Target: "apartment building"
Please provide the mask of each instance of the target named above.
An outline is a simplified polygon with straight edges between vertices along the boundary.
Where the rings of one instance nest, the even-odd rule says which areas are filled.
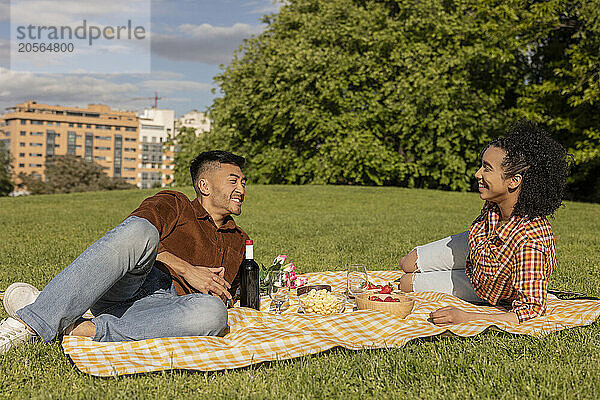
[[[209,132],[211,128],[211,124],[208,118],[205,113],[200,112],[196,110],[192,110],[177,119],[176,124],[176,129],[179,129],[181,127],[190,127],[195,129],[197,135],[204,133]]]
[[[138,145],[139,154],[138,171],[138,187],[142,188],[161,187],[170,186],[173,181],[173,168],[174,148],[168,141],[173,137],[175,130],[175,118],[174,110],[164,109],[153,108],[145,110],[139,117],[139,135],[140,141]]]
[[[90,104],[87,108],[56,106],[41,104],[31,100],[10,108],[2,117],[3,127],[0,131],[0,139],[8,145],[13,159],[13,170],[16,176],[22,172],[44,179],[45,160],[48,156],[72,154],[100,164],[109,177],[121,177],[127,182],[141,186],[141,178],[138,174],[138,163],[141,158],[141,150],[139,144],[139,121],[135,112],[111,110],[109,106],[98,104]]]

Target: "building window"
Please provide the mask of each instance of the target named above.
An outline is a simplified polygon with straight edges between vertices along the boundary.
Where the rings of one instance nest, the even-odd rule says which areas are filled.
[[[26,125],[27,124],[27,120],[20,120],[20,124],[22,125]]]
[[[31,163],[30,162],[29,167],[37,168],[41,168],[42,166],[42,164],[35,164]]]
[[[70,127],[74,127],[74,123],[69,123],[68,126]]]
[[[94,156],[94,158],[95,160],[104,161],[106,160],[106,157],[104,156]]]
[[[77,123],[77,127],[81,128],[82,126],[82,124],[81,123]]]
[[[31,123],[33,125],[43,125],[44,123],[44,121],[36,120],[32,120]]]
[[[7,137],[11,135],[11,132],[7,132],[9,131],[5,132],[5,136],[7,136]]]
[[[19,157],[25,157],[25,153],[19,153]]]
[[[43,132],[30,132],[30,136],[43,136]]]
[[[116,125],[115,130],[120,131],[121,129],[121,127],[117,126]]]
[[[92,161],[93,151],[93,134],[89,132],[85,133],[85,152],[84,157],[85,161],[91,162]]]
[[[55,142],[55,131],[53,130],[47,130],[46,133],[46,156],[50,157],[54,156]]]
[[[129,131],[134,132],[138,129],[134,127],[125,127],[125,131]]]
[[[112,139],[111,136],[95,136],[95,139],[98,140],[108,140],[110,141]]]
[[[129,157],[125,157],[124,160],[127,161],[136,161],[136,158]]]
[[[24,168],[25,166],[25,164],[23,163],[19,163],[19,167]]]
[[[47,126],[53,126],[54,124],[54,122],[50,121],[48,121],[47,124]]]
[[[115,177],[121,177],[122,157],[122,135],[115,135],[114,152],[113,175]]]
[[[111,150],[111,148],[106,146],[95,146],[94,149],[97,150]]]
[[[40,153],[29,153],[29,156],[32,157],[41,157],[44,155]]]
[[[123,170],[127,172],[132,172],[136,171],[136,168],[126,167],[124,167]]]
[[[136,138],[126,137],[125,140],[127,142],[136,142],[137,140]]]
[[[158,143],[142,143],[142,162],[147,163],[160,164],[162,160],[162,144]]]
[[[20,131],[20,136],[26,136],[26,131]]]
[[[88,124],[87,123],[86,128],[87,128],[91,129],[92,127],[92,125]]]
[[[41,143],[30,143],[30,146],[33,147],[41,147],[44,145]]]
[[[75,155],[76,143],[76,132],[74,131],[68,131],[67,134],[68,134],[67,143],[67,154]]]
[[[19,145],[20,147],[24,147],[27,145],[23,142],[20,142]]]
[[[124,151],[133,152],[137,151],[136,150],[135,148],[126,148],[128,147],[124,148]]]

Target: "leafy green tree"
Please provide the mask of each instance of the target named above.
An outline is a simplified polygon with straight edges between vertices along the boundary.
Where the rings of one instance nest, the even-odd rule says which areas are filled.
[[[52,156],[46,160],[45,177],[45,181],[30,175],[20,174],[19,177],[23,183],[32,194],[69,193],[76,192],[106,190],[127,189],[132,189],[136,187],[119,178],[112,178],[108,177],[99,164],[92,162],[86,162],[82,158],[71,155]]]
[[[528,79],[529,83],[523,87],[518,103],[517,113],[548,127],[552,131],[556,132],[557,139],[567,146],[574,157],[575,164],[569,182],[571,197],[586,200],[600,202],[600,30],[600,9],[595,1],[549,1],[544,6],[543,19],[546,21],[536,41],[532,41],[530,48],[531,60]]]
[[[196,157],[199,153],[203,151],[201,143],[197,141],[196,129],[189,127],[180,127],[177,132],[177,135],[166,144],[168,146],[173,145],[175,146],[174,157],[174,163],[175,167],[174,172],[174,182],[182,186],[190,185],[191,180],[189,170],[191,160]]]
[[[184,135],[178,148],[176,176],[179,184],[190,161],[199,151],[220,148],[245,155],[251,163],[247,171],[253,181],[268,183],[318,183],[392,185],[464,190],[471,188],[480,150],[489,139],[502,134],[507,126],[523,115],[547,126],[575,155],[577,163],[572,186],[598,176],[598,105],[600,8],[592,1],[519,1],[487,2],[467,0],[428,0],[413,2],[394,0],[288,0],[277,15],[263,17],[267,27],[263,33],[244,42],[230,64],[214,79],[221,89],[210,110],[214,131],[201,136]]]
[[[203,148],[224,148],[247,155],[252,163],[248,173],[254,181],[269,183],[288,183],[387,184],[464,190],[469,188],[480,148],[487,139],[501,131],[523,73],[519,68],[522,55],[519,51],[518,26],[524,12],[510,2],[478,8],[468,1],[426,1],[420,2],[321,0],[293,0],[282,6],[280,14],[264,17],[268,27],[264,33],[247,41],[229,66],[215,78],[221,89],[222,97],[216,99],[211,110],[215,131],[199,138],[194,145]]]
[[[5,196],[12,192],[13,188],[13,183],[11,177],[11,158],[10,153],[4,142],[0,140],[0,196]]]

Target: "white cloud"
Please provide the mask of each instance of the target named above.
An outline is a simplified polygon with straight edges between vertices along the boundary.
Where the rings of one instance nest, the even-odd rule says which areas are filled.
[[[259,25],[254,26],[246,24],[237,23],[228,27],[218,27],[207,24],[198,25],[186,24],[178,26],[178,31],[183,34],[179,36],[168,34],[152,34],[152,50],[154,54],[167,59],[186,61],[194,61],[212,64],[228,63],[231,59],[234,51],[244,40],[263,31],[265,26]]]
[[[132,74],[124,76],[137,82],[113,82],[114,76],[104,74],[94,75],[16,73],[0,67],[0,115],[4,109],[31,99],[38,101],[39,103],[83,106],[93,103],[103,103],[115,108],[135,110],[147,105],[133,99],[145,95],[149,92],[156,92],[167,95],[166,100],[170,103],[185,103],[191,101],[191,97],[185,97],[192,92],[210,92],[212,85],[200,82],[188,80],[176,80],[182,74],[165,71],[158,71],[151,74]],[[149,78],[154,78],[139,81],[135,78]]]
[[[82,16],[87,19],[105,16],[118,16],[126,19],[139,14],[143,7],[148,7],[150,3],[149,0],[130,0],[126,2],[115,0],[92,1],[70,0],[19,0],[13,2],[10,7],[10,14],[12,23],[42,25],[69,25],[76,21],[81,21]]]
[[[251,14],[262,14],[260,15],[267,14],[278,13],[282,4],[278,2],[274,2],[270,1],[271,4],[267,4],[257,5],[248,13]]]
[[[0,66],[5,66],[7,67],[10,61],[10,41],[5,39],[0,39]]]
[[[228,27],[218,27],[206,23],[199,25],[187,24],[179,25],[178,30],[183,33],[198,38],[208,40],[220,39],[225,37],[230,38],[246,37],[260,32],[264,29],[259,26],[253,26],[241,23],[236,23],[232,26]]]
[[[41,75],[29,73],[16,73],[0,67],[0,87],[3,93],[0,103],[2,109],[30,99],[34,99],[42,103],[73,105],[103,102],[110,104],[127,104],[131,98],[138,90],[135,84],[129,83],[115,83],[105,79],[82,75]]]
[[[142,87],[160,92],[164,92],[168,93],[172,92],[189,91],[210,91],[213,86],[209,84],[194,81],[182,80],[147,80],[140,83]]]
[[[8,21],[10,17],[10,6],[9,8],[10,3],[9,0],[0,0],[0,22],[3,21]]]

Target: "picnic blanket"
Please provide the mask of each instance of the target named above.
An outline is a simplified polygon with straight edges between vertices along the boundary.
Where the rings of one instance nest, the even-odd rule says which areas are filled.
[[[472,305],[453,296],[434,292],[410,293],[415,300],[415,306],[412,312],[405,320],[389,314],[368,310],[353,311],[350,307],[344,314],[325,316],[297,313],[297,299],[291,299],[289,308],[280,315],[269,312],[270,302],[267,298],[261,299],[261,311],[237,307],[229,309],[229,320],[230,332],[223,337],[186,337],[153,339],[129,342],[95,342],[88,338],[72,336],[64,336],[62,344],[65,352],[72,360],[79,370],[95,376],[109,376],[175,369],[210,371],[239,368],[266,361],[288,359],[321,352],[339,346],[352,350],[401,347],[410,340],[434,336],[449,332],[457,336],[466,337],[477,335],[493,326],[490,322],[476,321],[445,327],[438,327],[427,321],[429,313],[443,306],[452,305],[468,311],[483,312],[498,312],[496,308]],[[519,324],[497,323],[495,328],[511,333],[538,336],[566,328],[592,324],[600,314],[600,301],[588,300],[561,300],[549,297],[546,315]],[[303,274],[309,279],[309,284],[329,284],[335,292],[345,292],[345,271]],[[375,284],[381,284],[398,278],[402,273],[398,271],[370,271],[369,280]]]

